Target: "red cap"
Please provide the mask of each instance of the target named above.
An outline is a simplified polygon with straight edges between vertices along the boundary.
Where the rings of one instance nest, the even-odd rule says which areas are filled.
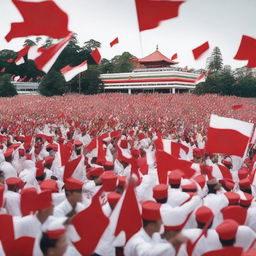
[[[249,169],[247,167],[243,167],[239,169],[238,172],[238,176],[240,180],[247,178],[249,174]]]
[[[48,180],[45,180],[40,183],[40,187],[42,191],[46,190],[50,190],[52,193],[57,192],[59,191],[58,186],[56,180],[50,179],[46,179]]]
[[[153,201],[146,201],[142,202],[142,217],[144,220],[153,221],[161,220],[160,209],[161,204],[157,203]]]
[[[57,229],[55,230],[48,230],[46,233],[50,239],[55,239],[55,240],[60,238],[61,236],[65,234],[66,230],[64,229]]]
[[[182,184],[182,188],[181,186],[183,192],[197,192],[197,188],[196,184],[192,183],[191,184],[183,185]]]
[[[182,176],[178,171],[172,171],[169,175],[169,184],[174,185],[180,185],[181,180]]]
[[[82,188],[84,184],[84,183],[79,180],[75,179],[71,177],[67,179],[65,183],[65,189],[71,191],[78,190],[82,190]]]
[[[229,179],[222,179],[224,180],[219,180],[219,182],[223,185],[225,189],[230,190],[232,190],[234,188],[235,184],[235,182],[233,180]]]
[[[36,169],[36,177],[39,177],[43,176],[44,172],[44,167],[40,167]]]
[[[244,198],[242,195],[240,198],[240,205],[245,207],[249,207],[250,206],[252,201],[254,198],[251,194],[247,193],[244,193]]]
[[[21,148],[19,148],[18,152],[19,150],[19,156],[24,156],[25,154],[25,149]]]
[[[139,133],[138,136],[139,140],[142,140],[146,138],[144,133]]]
[[[203,224],[207,224],[209,222],[213,220],[214,216],[214,215],[211,209],[205,206],[202,206],[198,208],[195,213],[196,221]]]
[[[105,172],[101,175],[102,183],[104,191],[109,192],[114,191],[116,187],[117,181],[117,177],[115,173],[111,171],[106,171],[108,172]]]
[[[54,162],[54,157],[52,156],[48,156],[44,158],[44,163],[47,164],[52,164],[53,160]]]
[[[253,248],[243,253],[242,256],[255,256],[256,254],[256,248]]]
[[[247,189],[251,188],[250,185],[251,187],[251,183],[249,179],[250,178],[246,178],[239,181],[239,187],[242,189]]]
[[[195,148],[193,150],[193,156],[198,158],[202,158],[204,155],[205,151],[201,149]]]
[[[90,169],[87,173],[87,178],[90,179],[93,177],[99,177],[103,174],[104,170],[102,167],[97,167],[99,168],[90,168]]]
[[[222,160],[221,163],[227,166],[233,165],[232,164],[231,160],[224,159],[226,160]]]
[[[125,176],[118,176],[118,186],[125,187],[126,183],[126,181],[127,177]]]
[[[52,150],[56,152],[58,151],[58,145],[56,144],[52,144]]]
[[[26,160],[32,160],[32,154],[26,153],[25,158],[26,156]]]
[[[235,205],[239,204],[240,197],[238,193],[232,192],[228,192],[224,193],[224,194],[228,200],[229,201],[229,205]]]
[[[202,188],[204,188],[206,184],[206,176],[204,175],[199,175],[195,177],[194,180],[194,181],[198,183],[198,185]]]
[[[220,238],[220,239],[225,240],[231,240],[235,238],[236,236],[237,231],[239,226],[237,222],[233,220],[229,219],[225,220],[221,223],[221,224],[216,227],[216,231],[218,234]]]
[[[109,204],[115,206],[118,202],[121,197],[121,195],[115,192],[111,192],[107,195],[107,199],[109,203]]]
[[[15,185],[20,186],[22,182],[23,181],[19,178],[15,177],[9,177],[11,178],[7,178],[5,181],[6,184],[9,185]]]
[[[104,168],[107,170],[113,170],[114,168],[114,163],[109,161],[106,161],[104,164]]]
[[[46,209],[52,207],[52,198],[51,191],[47,190],[45,191],[44,191],[37,195],[36,200],[36,210],[41,210]]]
[[[11,145],[10,148],[13,148],[15,150],[20,147],[21,143],[15,143]]]
[[[138,158],[140,155],[139,150],[133,149],[131,149],[131,155],[136,158]]]
[[[74,145],[78,147],[83,145],[83,143],[81,141],[77,140],[75,140],[74,143]]]
[[[126,149],[128,148],[128,144],[127,140],[121,140],[120,145],[121,148]]]
[[[168,197],[168,186],[164,184],[160,184],[155,186],[154,185],[153,192],[153,197],[156,199],[164,199]]]

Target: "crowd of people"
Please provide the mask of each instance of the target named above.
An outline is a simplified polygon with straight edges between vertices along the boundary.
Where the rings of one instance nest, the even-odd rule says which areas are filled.
[[[48,98],[37,96],[22,96],[0,99],[0,255],[36,255],[59,256],[63,255],[136,256],[171,256],[256,255],[256,145],[250,142],[244,158],[206,151],[205,146],[210,115],[215,114],[249,122],[256,123],[255,100],[211,95],[200,96],[190,95],[148,95],[102,94],[93,96],[70,95]],[[235,110],[232,106],[240,104],[241,108]]]

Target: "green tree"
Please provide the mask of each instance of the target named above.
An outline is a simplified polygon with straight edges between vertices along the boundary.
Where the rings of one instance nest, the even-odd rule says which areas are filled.
[[[39,88],[39,92],[43,95],[46,96],[63,95],[66,91],[67,93],[67,86],[65,81],[63,77],[60,73],[53,70],[46,75],[40,84],[38,90]]]
[[[222,70],[223,66],[223,61],[221,52],[219,48],[220,47],[215,47],[213,50],[213,51],[210,58],[207,61],[207,69],[212,71],[213,72],[218,72]]]
[[[234,83],[233,88],[233,93],[235,96],[244,97],[256,97],[256,78],[250,75],[246,75],[248,76],[242,76],[237,79],[236,83]]]
[[[16,95],[17,95],[17,93],[16,89],[12,83],[10,81],[10,74],[5,74],[1,76],[0,77],[0,97],[12,97]]]
[[[100,48],[101,47],[101,43],[93,39],[89,39],[91,40],[84,42],[83,50],[85,50],[89,52],[90,52],[94,49],[96,48]]]

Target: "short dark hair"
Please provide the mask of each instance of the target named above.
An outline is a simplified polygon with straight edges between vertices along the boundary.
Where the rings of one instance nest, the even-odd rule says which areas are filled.
[[[240,188],[241,191],[249,194],[252,194],[252,192],[251,188]]]
[[[144,227],[145,227],[149,225],[150,224],[154,224],[157,222],[155,221],[151,221],[143,219],[142,218],[143,226]]]
[[[74,192],[81,193],[82,193],[82,189],[80,190],[69,190],[65,189],[65,195],[67,196],[72,193]]]
[[[224,240],[220,238],[219,239],[223,247],[233,246],[236,241],[236,239],[235,238],[230,240]]]
[[[160,199],[156,199],[157,203],[163,204],[167,202],[167,198],[164,198]]]
[[[49,248],[53,248],[55,247],[58,240],[56,239],[50,239],[48,235],[46,235],[48,234],[43,232],[42,235],[40,242],[40,248],[44,255],[46,255]]]
[[[215,194],[216,194],[216,190],[215,187],[217,184],[218,183],[214,184],[207,184],[208,190],[208,194],[212,193]]]
[[[170,187],[173,188],[178,189],[180,186],[180,184],[170,184]]]
[[[204,228],[206,224],[204,223],[198,222],[197,220],[197,226],[199,229],[203,229]],[[213,222],[211,222],[208,227],[207,229],[210,229],[212,226]]]
[[[39,181],[43,181],[45,179],[46,175],[46,173],[43,173],[43,175],[36,177],[36,180]]]

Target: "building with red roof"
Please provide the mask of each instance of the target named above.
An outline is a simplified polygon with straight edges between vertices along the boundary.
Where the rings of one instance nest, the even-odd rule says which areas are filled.
[[[131,61],[136,68],[132,72],[126,73],[116,73],[102,74],[100,77],[103,82],[104,86],[105,92],[128,92],[129,94],[133,93],[144,92],[159,92],[178,93],[189,92],[195,89],[195,81],[199,74],[195,73],[188,72],[185,70],[178,67],[174,67],[179,63],[170,59],[161,53],[157,46],[156,51],[145,57],[140,59],[132,56]]]

